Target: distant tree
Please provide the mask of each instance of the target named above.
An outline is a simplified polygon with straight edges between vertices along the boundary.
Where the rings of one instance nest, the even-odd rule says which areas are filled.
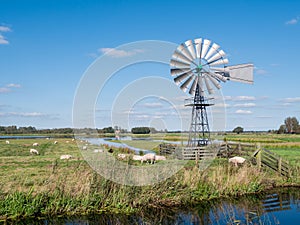
[[[287,133],[296,133],[294,132],[298,131],[299,127],[299,122],[296,117],[287,117],[284,122],[285,124]]]
[[[239,126],[233,129],[234,134],[235,133],[239,134],[243,132],[245,130],[241,127]]]
[[[113,133],[116,131],[111,127],[106,127],[102,129],[103,131],[103,133]]]
[[[134,134],[149,134],[150,132],[150,128],[148,127],[135,127],[131,129],[131,132]]]
[[[280,134],[286,133],[286,125],[283,124],[281,125],[280,126],[277,133]]]

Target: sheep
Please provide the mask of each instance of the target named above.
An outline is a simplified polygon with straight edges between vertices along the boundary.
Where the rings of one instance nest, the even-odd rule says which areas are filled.
[[[103,149],[94,149],[94,151],[92,152],[97,153],[103,153]]]
[[[11,143],[7,140],[6,139],[6,144],[10,144]]]
[[[236,157],[233,157],[228,160],[230,162],[228,163],[233,163],[237,168],[238,164],[243,164],[244,163],[246,159],[242,157],[234,156]]]
[[[69,141],[66,141],[66,143],[69,143]]]
[[[34,149],[30,149],[30,154],[34,154],[39,155],[39,154],[38,150]]]
[[[87,146],[83,146],[82,149],[83,150],[87,150]]]
[[[155,155],[155,159],[156,161],[163,160],[163,161],[167,159],[166,158],[165,156]]]
[[[136,161],[141,161],[142,160],[142,156],[138,155],[134,155],[133,154],[132,159]]]
[[[150,161],[151,164],[154,164],[155,160],[155,154],[152,153],[148,153],[143,156],[142,155],[141,163],[143,163],[144,161],[148,162],[146,161]]]
[[[71,155],[61,155],[60,158],[61,160],[65,159],[69,160],[67,159],[70,159],[74,157]]]
[[[57,144],[58,142],[59,141],[54,141],[54,144]]]
[[[32,146],[38,146],[40,144],[36,143],[33,143]]]
[[[121,159],[125,159],[126,158],[126,154],[124,154],[120,153],[119,155],[118,153],[118,158]]]

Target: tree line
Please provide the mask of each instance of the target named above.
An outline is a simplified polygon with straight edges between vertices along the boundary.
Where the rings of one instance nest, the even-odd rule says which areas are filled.
[[[299,134],[300,134],[300,127],[298,119],[295,117],[288,117],[284,120],[284,124],[280,125],[280,126],[277,132],[278,133],[282,134],[282,133]]]

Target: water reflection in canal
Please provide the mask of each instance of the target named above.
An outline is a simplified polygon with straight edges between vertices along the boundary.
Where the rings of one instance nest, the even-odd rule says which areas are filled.
[[[227,200],[219,200],[202,203],[190,208],[169,209],[159,209],[146,211],[136,215],[107,214],[84,216],[46,218],[48,219],[19,221],[14,224],[52,224],[81,225],[87,224],[91,225],[96,224],[139,224],[143,225],[154,224],[178,224],[186,225],[190,224],[209,225],[217,224],[220,225],[243,225],[262,224],[266,225],[281,224],[281,225],[288,224],[300,224],[300,189],[293,188],[291,189],[284,189],[270,192],[265,194],[255,195]]]

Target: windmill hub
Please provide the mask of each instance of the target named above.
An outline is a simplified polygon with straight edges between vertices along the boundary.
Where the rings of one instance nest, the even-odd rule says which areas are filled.
[[[220,89],[221,87],[220,83],[230,80],[246,83],[253,83],[253,64],[244,64],[232,66],[226,66],[229,62],[224,51],[220,49],[220,46],[207,39],[198,38],[194,40],[189,40],[179,45],[173,54],[170,62],[171,70],[171,75],[175,76],[174,81],[185,93],[188,89],[189,93],[193,98],[192,104],[188,104],[189,106],[193,106],[192,113],[192,118],[189,137],[188,146],[196,146],[207,145],[210,140],[210,133],[206,110],[206,106],[210,106],[213,104],[208,103],[205,95],[213,93],[214,89],[213,87]]]

